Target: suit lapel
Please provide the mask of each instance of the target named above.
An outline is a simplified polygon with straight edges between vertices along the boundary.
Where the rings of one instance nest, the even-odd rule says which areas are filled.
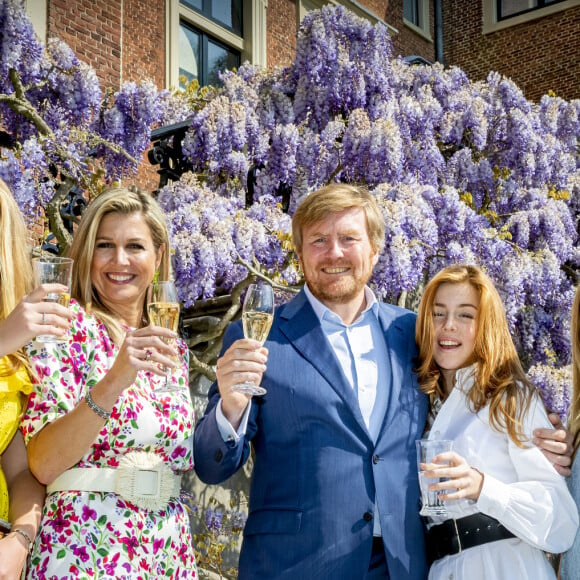
[[[329,384],[332,389],[345,401],[357,422],[369,437],[368,431],[364,423],[356,394],[348,383],[340,365],[322,329],[320,322],[307,299],[305,294],[303,290],[292,301],[288,303],[281,314],[279,329],[296,349],[318,372]]]

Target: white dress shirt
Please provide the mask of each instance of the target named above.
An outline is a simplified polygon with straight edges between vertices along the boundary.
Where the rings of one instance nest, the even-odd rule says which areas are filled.
[[[368,286],[364,288],[366,305],[364,310],[352,324],[346,325],[339,316],[314,297],[306,284],[303,290],[321,324],[322,328],[350,386],[357,394],[361,413],[372,440],[376,441],[386,413],[390,389],[391,373],[387,348],[378,316],[378,301]],[[222,413],[221,400],[216,409],[216,419],[219,431],[224,441],[236,442],[245,434],[251,405],[251,400],[246,408],[239,427],[236,431]],[[380,537],[381,533],[377,504],[375,502],[375,512],[373,534]]]
[[[490,427],[488,405],[476,413],[471,411],[465,394],[473,385],[473,366],[457,372],[456,385],[436,416],[428,439],[453,439],[453,450],[463,456],[469,464],[484,473],[483,487],[478,501],[461,500],[447,502],[448,516],[431,517],[432,525],[450,518],[459,518],[479,512],[495,518],[518,537],[484,544],[438,560],[431,566],[429,580],[483,580],[522,579],[545,580],[557,578],[543,551],[558,553],[565,551],[572,544],[578,525],[578,511],[564,481],[540,450],[531,443],[533,429],[541,427],[552,428],[541,400],[535,396],[523,421],[523,432],[529,439],[524,448],[517,447],[505,432],[499,432]]]

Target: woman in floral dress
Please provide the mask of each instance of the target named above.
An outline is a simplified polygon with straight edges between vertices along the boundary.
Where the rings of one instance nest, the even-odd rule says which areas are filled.
[[[88,208],[75,235],[70,254],[74,261],[71,306],[74,317],[67,342],[28,345],[28,354],[38,377],[23,422],[30,466],[37,478],[48,486],[40,530],[33,549],[28,578],[122,578],[127,579],[196,578],[195,560],[187,512],[179,497],[180,474],[193,468],[192,442],[194,419],[188,384],[188,359],[186,345],[170,330],[148,324],[145,296],[157,269],[159,280],[169,279],[169,246],[166,226],[160,207],[149,195],[113,187],[96,198]],[[158,391],[166,382],[166,368],[174,391]]]

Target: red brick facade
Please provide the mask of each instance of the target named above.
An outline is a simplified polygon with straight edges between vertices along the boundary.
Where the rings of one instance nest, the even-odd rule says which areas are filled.
[[[293,60],[296,48],[297,14],[296,12],[297,8],[295,2],[288,0],[268,0],[267,25],[267,67],[287,66]]]
[[[537,99],[551,89],[565,99],[580,98],[580,6],[489,34],[482,34],[483,0],[442,0],[444,63],[462,67],[471,79],[484,79],[490,70],[495,70],[510,77],[521,87],[528,98]],[[118,89],[122,81],[151,79],[159,88],[165,87],[167,30],[166,0],[47,0],[47,37],[61,37],[82,60],[94,67],[104,88]],[[434,0],[429,0],[429,34],[422,34],[403,21],[403,0],[359,0],[357,4],[386,22],[394,29],[393,38],[395,55],[419,55],[430,61],[435,61]],[[266,20],[267,66],[271,67],[288,65],[295,56],[298,0],[268,0]],[[142,186],[154,190],[157,180],[155,170],[145,162],[138,178]]]
[[[56,0],[48,0],[47,5],[47,37],[59,37],[68,44],[79,58],[94,68],[104,88],[118,89],[125,80],[140,81],[146,79],[152,80],[160,89],[165,83],[165,38],[166,31],[165,4],[163,0],[146,1],[142,0]]]
[[[482,0],[443,0],[444,56],[446,63],[460,66],[471,79],[484,79],[490,70],[495,70],[513,79],[523,90],[527,98],[537,100],[551,89],[565,99],[580,98],[580,6],[488,34],[482,34]]]

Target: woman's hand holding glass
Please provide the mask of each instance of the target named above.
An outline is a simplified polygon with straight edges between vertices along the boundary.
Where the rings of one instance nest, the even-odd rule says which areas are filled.
[[[116,392],[111,392],[111,408],[115,402],[119,394],[134,383],[140,370],[147,371],[159,376],[165,377],[167,373],[166,369],[173,369],[177,367],[176,360],[178,353],[175,343],[176,334],[173,330],[151,325],[127,333],[113,365],[107,374],[107,378],[111,384],[116,386]]]
[[[173,282],[169,281],[158,281],[150,285],[148,289],[147,300],[148,313],[151,324],[157,327],[168,329],[172,331],[174,335],[172,338],[165,338],[165,342],[175,348],[175,340],[179,324],[180,304],[178,297],[177,290]],[[182,388],[169,381],[171,370],[179,363],[177,350],[172,357],[173,365],[163,365],[161,367],[165,374],[165,386],[154,389],[158,392],[170,392]]]
[[[439,481],[429,485],[429,492],[439,492],[439,499],[446,502],[464,499],[475,501],[479,499],[483,484],[484,476],[480,471],[470,466],[462,456],[453,451],[440,453],[429,463],[420,463],[421,473],[425,479]]]

